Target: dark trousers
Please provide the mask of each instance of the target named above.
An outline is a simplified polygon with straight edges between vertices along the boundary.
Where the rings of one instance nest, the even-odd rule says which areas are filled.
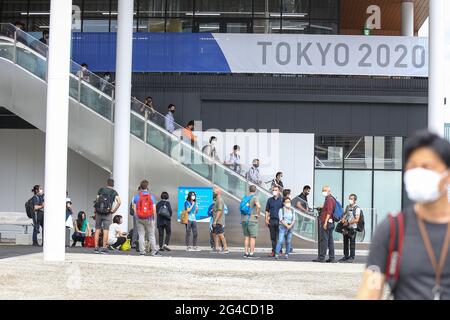
[[[270,219],[269,221],[269,225],[270,235],[272,246],[272,252],[275,253],[276,248],[278,240],[279,234],[279,220],[277,219]]]
[[[43,212],[37,212],[33,214],[33,234],[32,238],[33,240],[33,244],[38,244],[37,236],[40,232],[40,228],[42,228],[42,244],[44,240],[44,216]]]
[[[81,242],[82,247],[84,247],[85,236],[86,235],[78,232],[74,232],[72,236],[73,244],[71,245],[75,247],[77,242]]]
[[[137,223],[136,212],[133,216],[133,231],[131,237],[132,248],[133,247],[138,247],[138,238],[139,240],[138,234],[138,230]]]
[[[350,258],[354,259],[355,258],[356,240],[356,231],[353,229],[348,229],[348,233],[343,236],[344,248],[343,250],[345,258]],[[350,250],[350,255],[349,253]]]
[[[115,248],[118,248],[119,247],[126,242],[126,237],[118,237],[116,243],[112,245],[111,246]]]
[[[163,248],[164,245],[169,245],[171,234],[171,225],[170,223],[166,223],[157,227],[158,228],[159,240],[159,247],[162,248]],[[164,231],[165,233],[165,242],[164,239]]]
[[[197,229],[197,222],[195,221],[188,221],[187,225],[186,226],[186,235],[185,242],[187,247],[189,246],[190,240],[190,236],[192,230],[193,238],[193,246],[196,247],[197,245],[198,230]]]
[[[210,245],[213,250],[215,247],[214,235],[211,229],[210,232]]]
[[[325,260],[326,254],[328,248],[329,259],[334,261],[335,257],[334,242],[333,235],[334,227],[335,227],[334,223],[328,223],[327,227],[327,231],[323,229],[323,223],[321,222],[321,226],[319,230],[319,260]]]

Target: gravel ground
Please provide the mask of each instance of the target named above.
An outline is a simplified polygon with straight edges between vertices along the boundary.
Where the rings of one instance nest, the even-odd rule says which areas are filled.
[[[325,299],[330,300],[353,299],[359,286],[362,272],[364,268],[364,264],[318,264],[307,262],[225,259],[170,257],[142,257],[131,255],[97,255],[86,253],[67,253],[65,263],[44,263],[42,253],[0,259],[0,299],[116,299],[120,300],[133,299],[211,299],[216,300],[239,299]]]

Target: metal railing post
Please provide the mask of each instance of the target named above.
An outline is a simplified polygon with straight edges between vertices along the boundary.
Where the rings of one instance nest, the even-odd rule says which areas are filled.
[[[114,121],[114,117],[115,111],[114,113],[115,105],[115,90],[113,89],[111,93],[111,118],[110,118],[113,123]]]
[[[14,33],[14,45],[13,56],[13,60],[14,64],[17,64],[17,30],[15,30]]]
[[[145,115],[144,119],[145,117],[144,128],[144,142],[147,142],[147,132],[148,128],[147,126],[148,116],[148,112],[146,108],[145,111]]]
[[[78,74],[78,102],[81,103],[81,74]]]

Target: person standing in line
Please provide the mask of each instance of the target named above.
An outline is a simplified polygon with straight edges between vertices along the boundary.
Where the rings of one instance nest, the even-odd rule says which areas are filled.
[[[280,192],[278,186],[274,186],[272,190],[273,197],[272,197],[267,200],[265,213],[265,222],[267,227],[269,228],[272,245],[272,251],[269,257],[275,257],[275,253],[276,254],[280,252],[276,252],[276,248],[278,239],[279,231],[279,211],[283,206],[283,201],[280,195]]]
[[[44,192],[43,188],[39,185],[35,185],[32,190],[34,195],[32,199],[32,203],[34,211],[32,216],[33,226],[33,237],[32,235],[33,242],[33,246],[40,246],[37,237],[40,232],[42,232],[42,246],[44,241],[44,209],[45,205],[44,200]],[[42,231],[39,231],[41,227]]]
[[[302,192],[296,197],[292,200],[292,204],[295,208],[300,210],[305,213],[309,213],[310,209],[308,205],[308,200],[307,198],[310,193],[311,189],[310,185],[305,185]]]
[[[286,252],[284,256],[287,260],[290,252],[291,243],[293,232],[293,228],[296,222],[295,214],[291,206],[291,200],[287,196],[284,200],[284,206],[279,211],[279,235],[276,250],[275,259],[279,259],[279,252],[281,252],[281,247],[284,241],[286,244]]]
[[[140,184],[141,191],[133,198],[133,209],[137,217],[137,222],[139,242],[139,255],[142,256],[146,255],[145,244],[146,235],[149,241],[151,250],[150,256],[159,256],[162,254],[157,250],[155,229],[156,229],[155,217],[156,213],[156,199],[154,195],[150,194],[149,189],[149,183],[147,180],[143,180]]]
[[[261,210],[261,206],[258,198],[256,195],[257,189],[255,185],[251,185],[249,188],[249,196],[245,198],[248,208],[244,211],[244,215],[241,207],[241,222],[243,230],[244,240],[244,258],[254,258],[256,240],[258,233],[258,220]]]
[[[171,251],[168,245],[169,245],[171,234],[171,224],[172,210],[171,205],[169,199],[169,194],[165,191],[161,193],[161,201],[157,203],[156,207],[157,213],[157,226],[159,237],[159,243],[160,251]],[[164,237],[164,231],[165,233],[165,240]]]
[[[110,178],[107,181],[107,186],[99,189],[96,200],[95,205],[95,246],[94,253],[106,254],[109,236],[109,228],[112,223],[112,216],[116,213],[119,208],[121,204],[121,200],[116,190],[114,190],[114,180]],[[99,245],[99,238],[101,229],[103,232],[103,240],[102,242],[103,246],[100,250]]]
[[[318,218],[319,228],[319,254],[318,258],[313,260],[313,262],[322,262],[335,263],[335,255],[333,233],[335,226],[333,218],[333,213],[335,209],[336,205],[336,201],[332,195],[331,190],[329,186],[324,186],[322,189],[322,193],[325,199],[324,205],[320,208],[321,212]],[[328,248],[329,259],[325,260],[325,259]]]
[[[260,172],[259,169],[260,163],[259,159],[254,159],[252,163],[252,167],[250,168],[246,174],[246,179],[255,184],[259,186],[263,185],[262,184],[262,181],[260,176]]]
[[[450,183],[450,145],[448,141],[433,133],[424,131],[417,133],[406,140],[404,151],[405,166],[404,179],[405,189],[409,199],[415,203],[396,214],[391,214],[382,221],[377,227],[371,242],[370,251],[358,294],[357,299],[371,300],[382,299],[385,285],[389,285],[393,300],[450,300],[450,222],[450,204],[448,198],[448,187]]]
[[[186,226],[186,234],[185,239],[186,247],[186,251],[200,251],[197,245],[197,241],[198,233],[196,215],[198,212],[198,206],[195,192],[189,192],[186,200],[184,204],[184,208],[188,213],[188,222]],[[193,236],[193,244],[191,248],[190,244],[190,237],[191,231]]]
[[[213,231],[215,238],[215,248],[217,253],[224,254],[229,254],[229,252],[226,240],[224,233],[225,219],[225,215],[224,211],[225,207],[224,201],[222,200],[221,191],[219,187],[215,186],[214,189],[214,193],[213,198],[214,196],[213,219]],[[220,242],[223,246],[223,250],[220,250],[221,247]]]
[[[343,239],[344,247],[343,249],[344,257],[337,262],[353,263],[355,258],[356,244],[356,232],[357,227],[361,214],[361,210],[357,204],[356,205],[357,198],[356,194],[349,194],[349,204],[345,209],[341,222],[343,226]]]

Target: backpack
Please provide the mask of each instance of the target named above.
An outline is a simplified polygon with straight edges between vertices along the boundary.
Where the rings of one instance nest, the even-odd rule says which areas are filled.
[[[342,218],[343,214],[343,210],[342,206],[338,200],[333,197],[333,198],[335,201],[335,208],[334,208],[332,217],[334,221],[335,222],[339,222]]]
[[[33,217],[34,209],[33,200],[34,196],[28,200],[25,204],[26,213],[28,217],[28,218],[32,219]]]
[[[360,212],[359,221],[358,220],[356,231],[359,232],[363,232],[365,227],[365,224],[363,212],[360,208]]]
[[[167,218],[170,219],[170,213],[166,204],[167,202],[168,201],[164,201],[163,205],[160,208],[157,214],[161,217],[163,218]]]
[[[139,196],[139,199],[136,206],[136,214],[138,218],[143,219],[147,219],[154,215],[153,209],[153,205],[154,205],[150,194],[143,194],[143,192],[141,192]]]
[[[112,209],[112,206],[116,197],[111,194],[101,193],[96,201],[94,205],[95,211],[100,214],[110,214]]]
[[[213,215],[214,203],[212,203],[209,207],[207,212],[208,216],[208,217],[212,217]],[[224,214],[227,215],[228,215],[228,208],[225,203],[224,206]]]
[[[250,195],[252,196],[246,196],[241,200],[240,205],[240,213],[243,215],[251,215],[251,209],[249,204],[252,199],[253,199],[254,195]]]
[[[392,294],[395,290],[396,285],[399,277],[400,265],[403,248],[405,228],[406,221],[404,212],[401,212],[394,216],[391,212],[388,216],[390,228],[389,239],[389,246],[387,259],[386,264],[386,268],[384,271],[386,282],[389,284]]]

